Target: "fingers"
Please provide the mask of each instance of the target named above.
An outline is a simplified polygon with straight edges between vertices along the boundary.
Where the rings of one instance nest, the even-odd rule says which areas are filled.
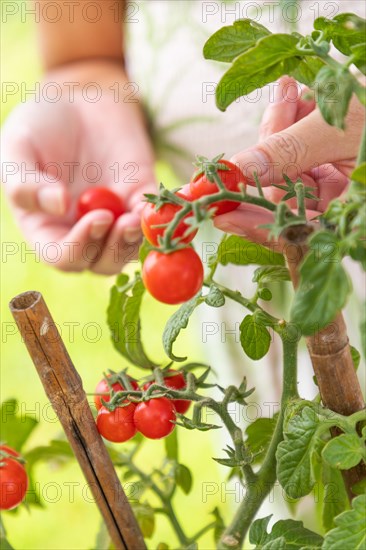
[[[299,98],[299,89],[295,80],[290,77],[286,76],[280,78],[274,91],[274,101],[268,105],[263,115],[259,130],[259,140],[263,141],[271,135],[287,128],[296,122]]]
[[[63,183],[54,179],[51,174],[42,173],[41,165],[34,149],[33,149],[31,140],[24,136],[19,136],[19,139],[6,140],[3,135],[2,140],[3,159],[2,164],[2,179],[6,193],[12,206],[31,212],[41,212],[57,216],[61,216],[65,214],[69,204],[69,195]]]
[[[279,183],[282,179],[282,174],[285,173],[293,180],[297,179],[302,173],[322,164],[333,163],[340,163],[344,160],[354,158],[358,149],[364,121],[364,110],[355,97],[351,104],[350,112],[347,118],[347,129],[343,131],[329,125],[324,121],[319,111],[314,111],[288,128],[270,136],[256,146],[235,155],[231,160],[238,165],[249,179],[249,183],[254,185],[253,174],[256,171],[263,186],[267,186],[273,183]]]

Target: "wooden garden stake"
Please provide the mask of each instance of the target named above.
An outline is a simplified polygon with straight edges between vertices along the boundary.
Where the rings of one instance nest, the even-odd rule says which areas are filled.
[[[50,401],[61,423],[106,524],[116,550],[141,550],[146,549],[143,537],[105,446],[99,434],[83,388],[81,379],[72,362],[45,302],[39,292],[30,291],[17,296],[11,301],[9,306]]]
[[[365,408],[365,404],[358,378],[353,363],[346,325],[342,314],[340,311],[331,324],[320,331],[307,338],[307,345],[322,400],[324,406],[337,413],[348,416]],[[292,226],[284,230],[281,235],[281,241],[294,287],[297,288],[299,281],[299,266],[308,250],[307,241],[314,229],[310,224]],[[364,462],[353,468],[342,472],[348,493],[352,497],[351,487],[357,482],[366,477],[366,468]],[[340,431],[335,429],[332,435],[339,435]]]

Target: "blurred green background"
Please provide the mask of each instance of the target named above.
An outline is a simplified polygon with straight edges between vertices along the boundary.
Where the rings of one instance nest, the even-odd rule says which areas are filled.
[[[3,195],[1,199],[2,271],[1,284],[2,347],[1,356],[1,401],[14,397],[18,399],[20,406],[19,414],[34,414],[40,422],[27,444],[26,451],[37,445],[46,445],[51,439],[60,436],[60,426],[49,406],[34,367],[21,340],[8,309],[8,301],[20,292],[37,289],[42,292],[56,322],[72,358],[81,375],[87,392],[93,391],[104,370],[109,368],[117,370],[126,366],[112,346],[105,320],[105,312],[113,279],[89,274],[65,274],[38,262],[15,225]],[[95,540],[100,524],[99,513],[91,498],[77,464],[73,463],[56,470],[52,465],[42,464],[36,467],[36,481],[47,505],[42,509],[33,507],[28,512],[23,505],[16,513],[4,513],[3,517],[9,540],[14,548],[23,550],[84,549],[95,548]],[[22,23],[19,17],[11,17],[2,25],[1,42],[1,81],[19,86],[18,92],[1,100],[1,123],[21,99],[21,88],[32,86],[42,76],[37,51],[35,30],[30,22]],[[194,490],[188,497],[177,491],[177,509],[190,534],[202,527],[208,514],[218,503],[218,496],[209,497],[206,503],[202,503],[202,483],[218,480],[219,470],[211,459],[210,435],[180,430],[181,461],[191,466],[195,483]],[[146,298],[143,327],[146,345],[150,355],[158,360],[163,358],[161,336],[164,325],[172,310]],[[164,451],[163,441],[147,443],[140,459],[147,471],[159,463]],[[161,540],[176,547],[177,542],[165,519],[159,516],[156,533],[148,546],[154,549]],[[195,330],[193,325],[190,330],[183,333],[177,348],[177,352],[190,349],[190,359],[200,359],[200,352],[192,338]],[[160,180],[172,182],[172,175],[166,166],[159,166]],[[201,540],[204,548],[212,547],[212,535],[208,535]],[[11,248],[15,253],[11,255],[3,253]],[[141,372],[131,369],[132,374],[141,376]],[[74,496],[70,488],[74,482]],[[70,327],[75,322],[73,333]]]

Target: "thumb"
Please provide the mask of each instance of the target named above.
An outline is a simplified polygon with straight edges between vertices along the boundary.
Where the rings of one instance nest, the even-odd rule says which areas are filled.
[[[358,112],[358,105],[353,105],[347,118],[345,131],[329,125],[323,119],[318,109],[283,131],[273,134],[253,148],[248,149],[235,155],[231,160],[240,167],[250,184],[254,184],[254,172],[256,172],[263,186],[267,186],[273,183],[280,183],[283,179],[282,174],[285,174],[293,180],[299,178],[303,172],[326,163],[338,163],[355,157],[361,136],[362,124],[356,122],[355,111]],[[362,123],[362,113],[359,117]]]

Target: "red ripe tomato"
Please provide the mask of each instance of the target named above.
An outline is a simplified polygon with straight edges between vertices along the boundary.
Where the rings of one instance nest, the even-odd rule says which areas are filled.
[[[171,369],[167,373],[176,373],[172,376],[164,376],[164,385],[168,387],[168,388],[180,390],[185,388],[186,384],[184,376],[182,372],[178,372]],[[176,399],[172,399],[172,403],[174,404],[176,411],[181,414],[185,414],[191,405],[189,400]],[[144,390],[147,390],[155,381],[151,381],[146,383],[143,387]]]
[[[19,505],[24,498],[28,487],[28,477],[24,466],[19,462],[9,457],[6,458],[1,455],[0,460],[2,464],[0,467],[0,510],[9,510]],[[0,447],[0,450],[4,451],[9,454],[15,456],[19,456],[19,454],[14,450],[4,445]]]
[[[103,378],[97,385],[95,389],[94,403],[98,411],[103,405],[101,401],[102,398],[106,403],[111,399],[109,394],[110,390],[106,380]],[[120,383],[116,382],[116,383],[112,384],[112,387],[115,392],[126,390]],[[134,390],[138,390],[139,388],[138,384],[134,379],[130,378],[131,385]],[[105,395],[97,395],[99,394],[107,394]]]
[[[173,402],[165,397],[162,397],[139,403],[136,407],[134,414],[134,421],[138,431],[142,433],[146,437],[152,439],[159,439],[165,437],[171,433],[175,428],[176,412]]]
[[[96,421],[98,431],[103,437],[109,441],[119,443],[124,442],[132,438],[136,434],[137,430],[134,421],[135,404],[132,403],[125,407],[117,407],[114,411],[110,411],[105,407],[103,406],[99,409]]]
[[[230,170],[218,170],[218,173],[224,185],[229,191],[236,192],[240,192],[239,183],[246,183],[246,178],[239,168],[234,164],[226,160],[220,160],[219,163],[227,166]],[[214,182],[210,182],[204,173],[194,176],[190,184],[190,189],[193,201],[205,196],[218,192],[218,185]],[[241,204],[234,201],[220,201],[209,205],[209,208],[215,207],[216,209],[215,216],[223,214],[235,209]]]
[[[160,225],[169,223],[173,219],[175,215],[181,208],[180,206],[168,203],[163,205],[157,211],[154,204],[150,203],[147,203],[142,211],[141,222],[142,231],[147,240],[153,245],[159,245],[158,237],[163,237],[165,231],[165,227],[153,227]],[[196,235],[197,231],[192,232],[183,238],[184,233],[189,229],[189,226],[182,220],[174,232],[173,236],[174,240],[179,238],[182,242],[187,243],[191,242]],[[175,194],[186,200],[191,201],[190,193],[188,193],[186,189],[183,188]]]
[[[165,254],[157,251],[150,251],[144,263],[142,275],[145,286],[152,296],[161,302],[168,304],[177,304],[185,302],[192,298],[201,288],[203,281],[203,268],[201,260],[195,251],[191,248],[186,248],[175,251],[169,254]]]
[[[126,212],[126,210],[121,198],[115,193],[108,188],[98,187],[87,189],[80,197],[77,206],[77,216],[79,220],[81,218],[92,210],[103,209],[109,210],[114,216],[115,220]]]

